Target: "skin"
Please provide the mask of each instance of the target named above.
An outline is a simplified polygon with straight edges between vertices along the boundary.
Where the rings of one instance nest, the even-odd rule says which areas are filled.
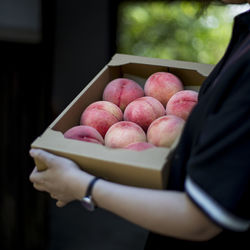
[[[161,234],[189,240],[201,241],[210,239],[220,233],[221,229],[210,221],[193,203],[184,192],[167,191],[133,187],[118,184],[102,180],[98,180],[95,185],[92,193],[95,203],[100,207],[120,216],[129,221],[147,229]],[[87,187],[93,176],[83,171],[71,160],[37,149],[31,149],[30,155],[43,163],[47,166],[47,170],[39,172],[36,166],[30,176],[30,180],[38,191],[47,191],[52,198],[57,200],[57,206],[62,207],[74,200],[79,200],[85,195]]]
[[[189,198],[185,192],[156,190],[126,186],[102,180],[98,180],[94,186],[92,195],[95,202],[98,206],[122,217],[133,223],[152,231],[165,235],[187,240],[200,241],[208,240],[219,234],[223,230],[216,225],[204,214],[195,205]],[[48,192],[52,198],[57,200],[57,206],[62,207],[74,200],[79,200],[85,195],[88,184],[95,177],[83,171],[72,161],[68,159],[54,155],[42,150],[36,149],[31,149],[30,156],[42,162],[48,167],[45,171],[38,172],[36,166],[30,176],[30,180],[35,188],[40,191]],[[250,3],[250,1],[229,1],[225,0],[222,2],[233,4],[246,3]]]

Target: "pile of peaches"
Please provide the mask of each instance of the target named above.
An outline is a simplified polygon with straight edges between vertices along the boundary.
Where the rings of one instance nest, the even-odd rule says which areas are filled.
[[[157,72],[149,76],[143,88],[136,81],[126,78],[118,78],[113,80],[107,84],[103,92],[102,100],[94,102],[84,109],[81,116],[79,125],[72,127],[64,133],[64,137],[66,138],[101,144],[111,148],[124,148],[139,151],[154,147],[170,147],[182,131],[186,120],[194,106],[197,102],[198,92],[191,90],[184,90],[183,84],[177,76],[171,73],[165,72]]]

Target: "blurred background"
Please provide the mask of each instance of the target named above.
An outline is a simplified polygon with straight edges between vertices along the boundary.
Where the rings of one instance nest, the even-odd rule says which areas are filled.
[[[0,173],[0,249],[50,250],[107,249],[111,250],[142,249],[147,235],[147,231],[139,227],[100,209],[93,213],[86,212],[76,201],[61,209],[57,208],[47,194],[35,191],[28,179],[34,164],[28,153],[31,144],[62,111],[79,92],[109,61],[114,53],[122,53],[167,59],[182,60],[213,64],[217,63],[223,54],[231,35],[233,17],[249,8],[249,5],[223,5],[216,1],[203,11],[199,1],[129,1],[107,0],[98,1],[64,0],[0,0],[0,103],[1,130]]]

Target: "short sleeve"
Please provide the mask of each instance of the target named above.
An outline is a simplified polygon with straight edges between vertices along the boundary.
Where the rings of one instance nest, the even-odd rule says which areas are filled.
[[[187,163],[187,176],[185,182],[185,190],[191,199],[215,222],[224,228],[234,231],[245,231],[249,229],[250,223],[250,77],[249,72],[247,72],[241,82],[231,92],[216,111],[209,114],[204,122],[196,145],[192,151],[189,159]]]

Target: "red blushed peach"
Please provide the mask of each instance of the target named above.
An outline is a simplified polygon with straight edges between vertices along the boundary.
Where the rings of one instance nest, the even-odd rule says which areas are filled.
[[[104,139],[105,140],[105,144],[107,147],[116,148],[123,148],[132,143],[139,142],[146,142],[146,135],[142,128],[138,125],[132,122],[125,121],[121,121],[111,126],[107,132]]]
[[[89,105],[82,113],[80,121],[81,125],[87,125],[93,127],[104,137],[106,133],[110,126],[117,122],[122,120],[123,118],[123,114],[120,108],[116,105],[110,102],[104,101],[98,101]]]
[[[198,92],[191,90],[182,90],[173,95],[170,99],[166,106],[166,113],[169,114],[178,116],[186,120],[193,108],[197,103],[198,101]]]
[[[135,151],[141,151],[151,148],[155,147],[156,146],[152,144],[147,142],[135,142],[137,143],[133,143],[126,146],[125,149],[127,149]]]
[[[64,133],[64,137],[69,139],[73,139],[83,141],[94,143],[96,143],[104,145],[104,140],[100,133],[94,128],[89,126],[81,125],[77,126],[75,126],[69,129]]]
[[[185,122],[182,118],[172,115],[168,115],[161,117],[152,122],[148,129],[147,134],[147,141],[159,147],[170,147],[178,136],[179,136],[182,131]]]
[[[130,121],[138,124],[139,125],[146,131],[149,125],[150,125],[152,121],[161,116],[165,115],[165,109],[163,105],[156,99],[152,97],[146,96],[137,99],[130,103],[126,108],[124,112],[124,120],[126,121]]]
[[[144,91],[142,87],[136,82],[132,80],[125,78],[118,78],[114,80],[108,83],[108,84],[105,88],[103,94],[103,100],[105,101],[109,101],[117,105],[123,111],[129,103],[138,98],[144,96]]]
[[[157,72],[153,74],[152,74],[147,80],[144,86],[144,91],[146,96],[151,96],[155,98],[161,102],[164,107],[165,107],[168,101],[171,97],[173,95],[177,92],[181,90],[183,90],[183,85],[181,81],[178,77],[171,73],[163,72]]]

